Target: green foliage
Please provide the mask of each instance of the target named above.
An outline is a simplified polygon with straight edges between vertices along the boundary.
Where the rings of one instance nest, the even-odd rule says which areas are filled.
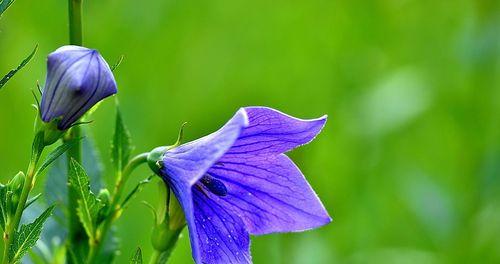
[[[69,177],[69,182],[72,188],[76,191],[77,195],[78,203],[77,213],[79,218],[82,223],[87,234],[91,239],[95,239],[95,233],[98,215],[103,205],[92,192],[90,189],[89,179],[83,167],[74,160],[71,160],[71,169]]]
[[[118,172],[122,171],[124,167],[127,163],[129,159],[131,152],[133,148],[131,145],[131,138],[130,134],[125,125],[119,109],[117,104],[116,111],[115,129],[114,133],[111,148],[111,153],[112,161],[116,171]]]
[[[52,213],[54,206],[51,206],[42,213],[35,221],[31,223],[26,225],[22,225],[19,230],[15,232],[14,236],[13,241],[9,250],[9,263],[16,263],[20,261],[22,257],[29,249],[35,245],[40,236],[42,229],[44,223],[47,219]]]
[[[15,0],[0,0],[0,16],[6,11]]]
[[[7,207],[7,201],[11,199],[8,198],[7,190],[8,190],[7,186],[0,184],[0,223],[2,230],[5,230],[6,222],[8,218],[9,212],[8,208]]]
[[[6,185],[0,184],[0,224],[1,228],[5,231],[6,224],[9,220],[15,213],[19,200],[25,180],[25,176],[23,172],[18,172]]]
[[[1,80],[0,78],[0,89],[20,70],[25,66],[26,66],[28,62],[32,59],[38,49],[38,45],[36,45],[32,52],[16,67],[18,68],[13,69],[6,74]],[[5,0],[3,1],[7,1],[9,0]],[[1,7],[1,3],[0,5]]]
[[[25,207],[25,209],[29,207],[31,205],[38,201],[38,200],[41,196],[42,194],[40,193],[31,198],[27,200]]]
[[[33,164],[36,164],[38,161],[43,150],[45,146],[44,141],[44,136],[43,132],[38,132],[35,136],[34,140],[33,140],[31,157],[30,158]]]
[[[142,252],[140,247],[138,247],[130,262],[130,264],[141,264],[143,263]]]
[[[75,138],[71,140],[66,142],[65,142],[50,153],[48,155],[44,162],[40,165],[36,173],[36,175],[38,175],[52,163],[69,149],[81,140],[81,138]]]

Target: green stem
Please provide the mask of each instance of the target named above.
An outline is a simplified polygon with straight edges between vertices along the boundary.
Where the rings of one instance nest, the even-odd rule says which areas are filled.
[[[4,234],[4,250],[3,254],[2,263],[7,264],[10,262],[8,257],[10,248],[14,234],[17,230],[20,223],[23,211],[24,211],[29,194],[33,187],[36,176],[36,166],[38,162],[40,156],[43,150],[43,148],[39,149],[34,149],[32,153],[33,153],[29,163],[26,177],[21,193],[17,207],[15,212],[14,217],[11,222],[7,224],[6,228],[6,232]],[[36,148],[35,144],[33,147]],[[35,136],[35,141],[37,140]]]
[[[83,227],[77,215],[77,198],[78,196],[76,192],[73,188],[70,188],[69,181],[69,177],[71,169],[71,160],[75,160],[80,164],[82,164],[81,153],[81,143],[77,141],[67,152],[67,157],[68,195],[68,241],[70,245],[76,245],[82,242],[82,240],[85,240],[86,235],[84,231]],[[68,141],[80,137],[81,130],[77,127],[73,127],[64,138],[63,141]]]
[[[149,264],[154,264],[158,263],[160,255],[161,255],[161,252],[160,252],[156,250],[154,250],[149,261]]]
[[[83,42],[82,31],[82,0],[68,0],[69,37],[69,43],[73,45],[77,45],[81,46]],[[68,209],[69,207],[68,224],[69,228],[68,241],[71,245],[75,245],[81,242],[81,238],[85,236],[84,230],[80,222],[76,213],[77,203],[76,192],[68,185]],[[67,151],[68,165],[68,182],[69,178],[71,160],[73,159],[82,165],[81,152],[81,141],[78,141],[74,146]],[[79,127],[77,125],[71,129],[64,139],[66,141],[70,140],[74,138],[80,137],[81,132]]]
[[[81,46],[83,44],[82,23],[82,0],[68,0],[69,25],[69,30],[70,44],[77,45]]]
[[[87,263],[91,264],[95,262],[98,255],[101,249],[102,243],[106,237],[109,230],[114,220],[116,220],[121,214],[122,209],[119,202],[122,194],[123,194],[124,186],[132,172],[140,165],[147,162],[147,158],[150,153],[142,153],[132,158],[124,168],[118,175],[117,180],[115,184],[114,194],[111,199],[110,206],[110,211],[108,215],[104,221],[98,229],[95,240],[89,244],[90,248],[89,254],[87,258]]]

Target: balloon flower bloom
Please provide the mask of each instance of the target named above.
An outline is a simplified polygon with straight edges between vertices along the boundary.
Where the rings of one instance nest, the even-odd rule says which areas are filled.
[[[221,129],[200,139],[166,150],[158,161],[158,172],[168,186],[172,189],[184,212],[189,232],[193,256],[196,263],[251,263],[249,235],[260,235],[278,232],[296,232],[316,228],[329,223],[331,219],[321,202],[298,168],[284,153],[313,140],[318,134],[326,123],[326,116],[317,119],[305,120],[295,118],[270,108],[262,107],[246,107],[240,109]]]

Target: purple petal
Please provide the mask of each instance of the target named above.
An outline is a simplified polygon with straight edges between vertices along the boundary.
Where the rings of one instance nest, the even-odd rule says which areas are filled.
[[[196,262],[205,263],[251,263],[249,233],[245,230],[245,226],[242,221],[234,212],[228,211],[222,206],[208,197],[215,195],[206,194],[195,187],[192,190],[193,194],[194,210],[194,220],[196,227],[195,231],[200,249],[200,258]]]
[[[298,168],[287,156],[282,154],[270,156],[239,157],[232,155],[222,157],[207,173],[224,183],[228,191],[228,195],[217,199],[218,203],[242,218],[251,234],[260,235],[275,232],[283,232],[302,231],[318,227],[329,223],[331,219],[319,199]]]
[[[193,257],[197,263],[251,263],[248,233],[259,235],[274,232],[302,231],[324,225],[331,221],[324,207],[299,170],[291,160],[282,153],[309,142],[319,133],[326,121],[326,117],[312,120],[301,120],[269,108],[259,107],[241,108],[232,119],[219,131],[195,141],[167,151],[163,156],[161,174],[163,178],[172,189],[184,210],[189,230]],[[206,175],[217,180],[217,186],[199,180]]]
[[[201,201],[195,190],[191,190],[193,186],[205,173],[233,144],[240,134],[241,130],[247,126],[247,117],[244,111],[240,110],[220,130],[202,138],[167,151],[163,156],[161,173],[164,179],[174,192],[180,203],[185,213],[188,226],[193,254],[193,258],[199,263],[206,258],[213,259],[221,255],[217,248],[212,249],[213,255],[206,250],[208,245],[201,243],[206,243],[205,237],[217,228],[212,225],[204,225],[209,229],[199,228],[199,223],[196,222],[202,214],[209,215],[213,213],[207,208],[200,208],[199,205],[203,203],[212,203],[209,201]],[[234,224],[233,229],[241,230],[243,226]],[[226,213],[221,211],[220,214]],[[193,199],[193,192],[195,196]]]
[[[283,153],[302,145],[306,144],[315,138],[315,137],[321,130],[326,122],[326,116],[317,119],[305,120],[296,118],[270,108],[264,107],[245,107],[244,109],[247,114],[249,121],[249,126],[244,129],[236,142],[227,154],[250,154],[254,155],[271,154],[276,154]]]
[[[242,129],[248,125],[247,120],[247,116],[243,110],[239,110],[221,129],[207,136],[172,149],[167,151],[163,157],[163,161],[164,175],[168,175],[172,178],[176,178],[176,180],[184,182],[191,186],[196,183],[215,162],[226,153],[228,149],[232,146],[240,134]]]

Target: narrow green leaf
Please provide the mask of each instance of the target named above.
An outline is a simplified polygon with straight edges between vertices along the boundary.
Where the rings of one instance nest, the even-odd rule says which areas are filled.
[[[115,130],[112,143],[111,149],[112,157],[112,161],[114,165],[117,172],[122,171],[124,167],[127,163],[129,159],[130,154],[132,150],[131,141],[131,137],[129,132],[125,126],[120,112],[117,105],[116,112],[116,117]]]
[[[5,230],[5,227],[8,215],[7,202],[9,200],[7,196],[7,186],[0,184],[0,223],[2,230],[6,231]]]
[[[142,189],[143,185],[149,183],[154,175],[152,175],[147,178],[139,182],[134,188],[126,197],[123,201],[121,205],[122,208],[126,206],[130,200],[130,199],[134,197],[136,193],[140,192]]]
[[[76,192],[78,201],[77,214],[84,227],[85,230],[88,236],[92,239],[95,237],[95,231],[98,214],[103,205],[90,190],[90,185],[88,177],[83,167],[74,160],[71,160],[71,169],[69,177],[69,182],[72,187]]]
[[[6,74],[0,81],[0,90],[19,70],[20,70],[32,59],[38,48],[38,43],[33,50],[29,55],[29,56],[24,59],[18,66],[17,68],[13,69]],[[9,0],[5,0],[3,1],[7,1]]]
[[[35,245],[40,236],[42,229],[44,223],[47,219],[52,213],[54,206],[52,206],[47,209],[32,223],[26,225],[22,225],[18,232],[17,230],[14,235],[13,242],[11,245],[9,252],[9,263],[17,263],[28,250]]]
[[[142,264],[143,262],[142,256],[142,252],[140,247],[138,247],[135,253],[130,262],[132,264]]]
[[[38,132],[35,136],[35,137],[32,144],[32,149],[31,158],[32,162],[36,164],[38,161],[42,152],[44,147],[45,147],[44,142],[44,133],[42,132]]]
[[[15,0],[0,0],[0,16],[1,16],[3,12],[7,10],[14,1]]]
[[[45,160],[39,168],[36,173],[36,175],[38,175],[45,169],[60,156],[63,154],[74,145],[82,139],[80,138],[75,138],[71,140],[70,140],[59,146],[53,151],[49,154]]]

